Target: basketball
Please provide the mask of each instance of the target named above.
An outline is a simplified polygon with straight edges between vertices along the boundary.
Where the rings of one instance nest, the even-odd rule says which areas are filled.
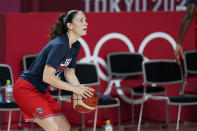
[[[78,95],[74,93],[73,93],[71,101],[73,105],[73,108],[77,111],[81,113],[88,113],[94,111],[92,110],[96,110],[95,109],[98,104],[98,96],[96,92],[96,91],[91,92],[94,94],[90,97],[87,97],[86,99],[81,96],[82,95]]]

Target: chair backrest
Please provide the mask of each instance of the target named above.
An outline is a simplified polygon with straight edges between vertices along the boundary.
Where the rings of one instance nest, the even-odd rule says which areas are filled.
[[[182,72],[180,67],[176,61],[168,60],[151,60],[149,61],[144,61],[142,66],[143,68],[144,85],[145,84],[168,84],[183,83],[183,81]]]
[[[97,71],[96,65],[95,65],[91,63],[77,63],[76,68],[75,66],[75,71],[76,75],[79,80],[81,84],[85,84],[95,86],[93,85],[98,86],[100,84],[99,77]]]
[[[195,50],[191,50],[189,51],[185,51],[184,54],[184,69],[186,74],[197,74],[197,55]]]
[[[27,55],[23,56],[23,66],[25,72],[29,67],[30,67],[34,60],[36,56],[36,54],[29,54],[31,55]]]
[[[124,52],[114,52],[116,53],[112,53],[108,54],[107,58],[108,68],[108,72],[110,76],[131,76],[138,75],[142,74],[142,63],[144,58],[142,54],[138,53]]]
[[[7,64],[0,64],[0,86],[5,86],[6,85],[6,81],[9,80],[12,82],[9,84],[13,85],[14,83],[13,79],[13,75],[11,67]]]

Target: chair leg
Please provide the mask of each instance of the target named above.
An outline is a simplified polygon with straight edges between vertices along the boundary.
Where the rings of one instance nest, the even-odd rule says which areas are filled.
[[[146,91],[146,87],[145,85],[143,92],[143,97],[141,105],[139,119],[138,123],[138,127],[137,131],[140,131],[142,118],[143,108],[145,98],[146,94],[145,96]]]
[[[119,131],[121,126],[120,113],[120,106],[118,106],[118,129]]]
[[[134,125],[134,118],[135,120],[134,113],[135,115],[134,111],[135,111],[134,107],[135,109],[134,105],[135,107],[134,103],[131,102],[131,111],[132,119],[131,124]],[[134,100],[134,96],[132,94],[132,100]]]
[[[19,121],[18,125],[20,129],[22,126],[21,122],[22,120],[22,113],[23,112],[19,111]]]
[[[82,113],[81,115],[81,119],[82,125],[81,124],[82,128],[82,131],[84,130],[85,126],[85,114]]]
[[[58,95],[57,102],[59,105],[61,109],[62,107],[61,103],[62,105],[61,100],[61,89],[58,89]]]
[[[34,126],[34,122],[31,122],[31,127],[33,130]]]
[[[62,102],[63,101],[59,100],[59,105],[62,110]]]
[[[166,101],[166,126],[168,126],[169,128],[170,122],[170,112],[168,103]]]
[[[95,111],[95,115],[94,119],[95,117],[94,122],[94,126],[93,124],[94,128],[93,126],[93,131],[96,131],[96,127],[97,119],[98,108],[97,107]]]
[[[143,108],[144,102],[142,102],[141,105],[140,114],[138,123],[138,127],[137,131],[140,131],[142,118]]]
[[[180,130],[179,129],[179,124],[181,111],[181,105],[179,105],[178,112],[177,120],[176,131]]]
[[[12,115],[12,111],[10,109],[9,113],[9,117],[8,126],[8,131],[10,131],[11,119]]]

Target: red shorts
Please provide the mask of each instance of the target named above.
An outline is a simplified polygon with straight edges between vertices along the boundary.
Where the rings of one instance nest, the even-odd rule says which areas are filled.
[[[44,94],[38,91],[32,84],[27,81],[23,79],[18,79],[15,84],[13,93],[14,99],[15,99],[17,104],[21,110],[24,117],[25,121],[34,121],[35,118],[43,119],[48,117],[53,116],[63,115],[59,106],[55,99],[52,96],[48,91]]]

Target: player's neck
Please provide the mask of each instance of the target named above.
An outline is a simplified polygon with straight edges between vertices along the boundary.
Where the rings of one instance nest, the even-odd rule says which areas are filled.
[[[74,35],[76,34],[70,33],[68,32],[67,34],[68,36],[70,48],[72,47],[72,43],[73,44],[78,40],[80,36]]]

